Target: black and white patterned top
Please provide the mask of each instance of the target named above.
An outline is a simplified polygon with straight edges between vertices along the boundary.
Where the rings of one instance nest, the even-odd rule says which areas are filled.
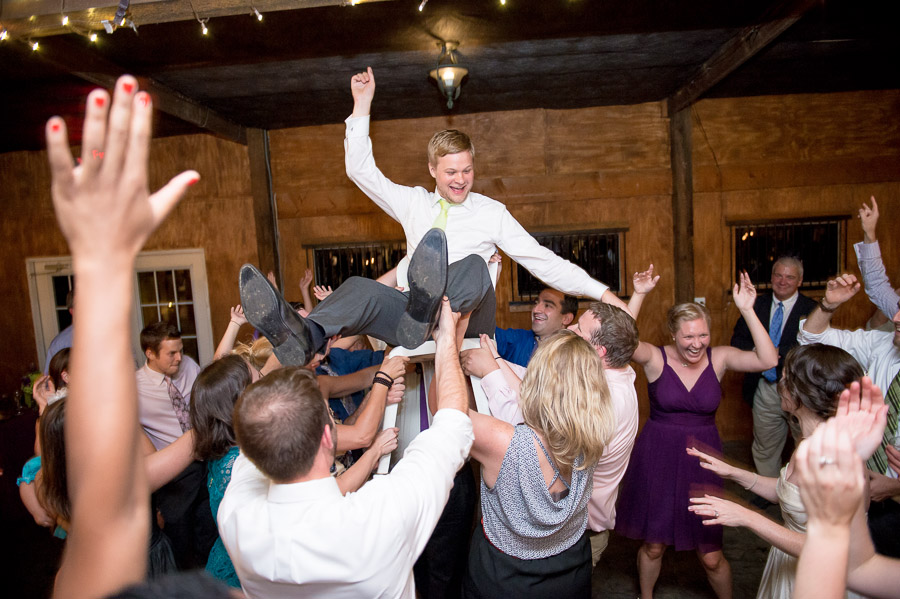
[[[593,466],[582,470],[573,469],[567,493],[557,499],[548,490],[560,473],[533,430],[524,425],[517,425],[506,453],[493,489],[489,489],[482,478],[481,497],[484,530],[489,541],[502,552],[521,559],[539,559],[555,555],[574,545],[585,531],[587,524],[587,508],[592,488]],[[533,440],[537,440],[556,474],[550,486],[546,484]]]

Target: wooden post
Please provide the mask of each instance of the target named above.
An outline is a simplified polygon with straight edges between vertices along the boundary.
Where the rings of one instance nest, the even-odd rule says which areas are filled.
[[[691,106],[670,115],[671,166],[673,181],[672,205],[674,248],[674,269],[675,303],[693,301],[694,295],[693,207]]]
[[[270,163],[268,131],[255,128],[247,128],[247,135],[251,185],[259,267],[262,272],[274,271],[279,289],[284,290],[283,279],[280,261],[277,209],[272,187]]]

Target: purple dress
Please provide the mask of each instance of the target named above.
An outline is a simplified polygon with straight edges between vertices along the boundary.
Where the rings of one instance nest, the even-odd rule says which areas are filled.
[[[723,487],[721,479],[711,471],[701,468],[699,459],[686,453],[686,448],[693,446],[720,456],[722,448],[715,422],[715,413],[721,399],[721,389],[711,358],[711,349],[707,348],[708,366],[702,373],[692,389],[688,390],[667,362],[666,352],[661,348],[664,366],[660,377],[649,384],[650,416],[635,444],[629,465],[623,480],[617,507],[616,532],[630,538],[673,546],[678,550],[699,549],[702,554],[722,549],[722,526],[703,526],[702,518],[688,511],[689,498],[707,493],[720,496]]]

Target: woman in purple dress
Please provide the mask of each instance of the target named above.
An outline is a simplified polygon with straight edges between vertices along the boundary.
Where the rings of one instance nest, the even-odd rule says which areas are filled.
[[[692,303],[678,304],[668,311],[668,327],[674,342],[659,348],[641,341],[632,359],[643,367],[649,383],[650,417],[637,440],[622,485],[617,512],[616,532],[627,537],[644,541],[637,554],[641,599],[651,599],[666,547],[674,546],[676,550],[695,550],[719,599],[730,599],[732,595],[731,569],[722,552],[722,526],[704,526],[701,518],[688,511],[689,498],[721,489],[722,483],[715,474],[702,468],[685,450],[697,443],[721,455],[721,443],[715,423],[715,413],[721,398],[720,380],[726,371],[761,372],[777,364],[777,351],[753,309],[756,292],[747,275],[742,273],[733,293],[734,303],[749,326],[755,345],[754,351],[742,351],[729,346],[710,347],[710,318],[705,306]]]

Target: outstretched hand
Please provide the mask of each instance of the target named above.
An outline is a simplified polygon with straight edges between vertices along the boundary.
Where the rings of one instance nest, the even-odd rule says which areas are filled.
[[[686,509],[703,518],[703,525],[720,525],[733,527],[746,526],[746,516],[751,513],[749,509],[734,502],[707,494],[702,497],[694,497],[690,498],[691,505]]]
[[[154,194],[148,193],[147,166],[151,133],[152,101],[149,93],[137,90],[137,80],[127,75],[118,79],[112,100],[104,89],[93,90],[88,96],[82,142],[81,163],[77,166],[70,151],[66,125],[61,117],[51,117],[46,126],[47,149],[51,172],[53,203],[60,227],[69,244],[74,259],[82,264],[108,265],[110,260],[120,257],[132,261],[147,239],[174,207],[190,185],[199,180],[198,172],[190,170],[180,173]]]
[[[860,382],[854,382],[841,393],[835,417],[841,430],[847,433],[857,453],[862,460],[868,460],[881,445],[886,425],[888,408],[884,401],[883,395],[878,386],[874,385],[869,377],[863,377]]]
[[[879,217],[879,212],[877,203],[875,197],[873,195],[870,199],[872,204],[871,209],[865,202],[859,210],[859,216],[864,234],[864,243],[872,243],[877,240],[876,231],[877,224]]]
[[[690,455],[696,457],[700,460],[700,466],[705,469],[710,470],[720,477],[727,478],[734,472],[735,468],[723,461],[710,455],[700,451],[694,447],[690,447],[685,450]]]
[[[861,286],[856,276],[852,274],[844,273],[827,282],[824,300],[828,305],[835,307],[849,300],[860,290]]]
[[[840,428],[839,419],[833,418],[824,423],[820,424],[813,434],[799,445],[795,455],[795,464],[799,479],[800,494],[808,515],[810,527],[819,524],[848,526],[855,511],[862,501],[865,484],[862,461],[853,448],[850,436]]]
[[[230,321],[233,322],[239,326],[249,323],[244,313],[243,306],[239,304],[231,308],[230,313]]]
[[[317,285],[313,287],[313,291],[314,295],[318,301],[322,301],[326,298],[333,293],[331,286],[321,286]]]
[[[752,310],[756,296],[756,289],[746,271],[741,271],[739,278],[739,282],[734,285],[733,292],[733,299],[736,306],[739,310]]]
[[[307,289],[312,281],[313,279],[313,274],[310,269],[306,269],[304,273],[299,282],[299,286],[301,290]]]
[[[654,289],[660,278],[660,275],[654,275],[654,265],[651,263],[646,271],[640,272],[635,272],[633,276],[633,288],[635,293],[648,294]]]

